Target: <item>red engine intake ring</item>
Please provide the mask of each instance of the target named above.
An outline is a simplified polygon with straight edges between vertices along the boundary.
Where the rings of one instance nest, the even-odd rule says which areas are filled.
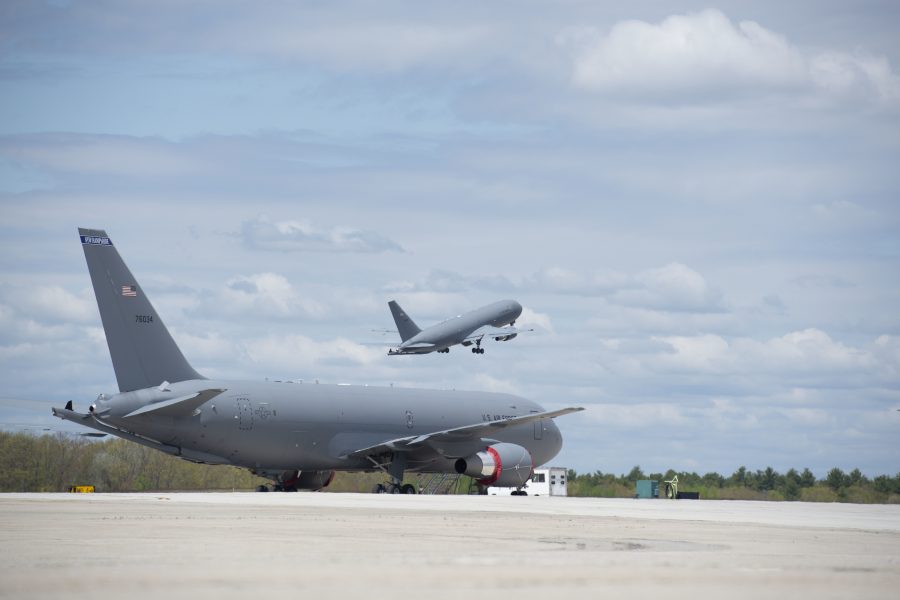
[[[502,461],[498,452],[494,448],[490,446],[486,448],[486,452],[490,454],[495,463],[496,467],[492,475],[490,476],[476,481],[477,484],[484,486],[489,486],[494,483],[499,479],[502,472]]]

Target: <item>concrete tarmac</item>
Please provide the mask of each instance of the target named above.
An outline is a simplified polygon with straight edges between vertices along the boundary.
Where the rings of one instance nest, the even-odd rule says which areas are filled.
[[[149,494],[0,494],[0,598],[250,598],[272,594],[322,598],[615,598],[818,598],[896,598],[900,587],[900,505],[870,505],[476,496],[406,496],[308,493],[157,493]]]

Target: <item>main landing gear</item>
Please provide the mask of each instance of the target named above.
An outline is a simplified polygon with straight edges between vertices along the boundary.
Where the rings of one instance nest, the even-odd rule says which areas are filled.
[[[389,483],[387,484],[378,484],[373,487],[372,493],[381,494],[415,494],[418,492],[413,484],[406,484],[400,485],[393,483]]]
[[[367,456],[368,460],[379,470],[386,474],[390,479],[389,483],[378,484],[373,487],[372,493],[381,494],[417,494],[417,490],[414,485],[402,483],[407,462],[406,457],[402,452],[396,454],[379,457]]]
[[[511,493],[512,496],[526,496],[528,495],[526,491],[524,490],[520,490],[516,489],[518,490],[513,490]]]
[[[484,354],[484,349],[480,348],[481,347],[475,347],[477,348],[472,348],[472,353],[479,354]]]

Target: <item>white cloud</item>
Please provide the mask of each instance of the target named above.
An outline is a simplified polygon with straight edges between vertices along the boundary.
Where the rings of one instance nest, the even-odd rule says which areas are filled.
[[[94,323],[99,319],[92,291],[84,290],[77,296],[59,285],[9,285],[0,286],[0,343],[9,344],[7,351],[15,345],[35,343],[41,344],[54,340],[76,339],[83,334],[84,325]]]
[[[763,342],[749,338],[737,338],[730,341],[719,335],[675,336],[657,338],[671,346],[674,351],[658,355],[653,362],[662,368],[686,372],[700,373],[773,375],[777,374],[802,375],[816,374],[824,378],[834,375],[870,373],[878,363],[872,352],[840,343],[821,330],[811,328],[792,332]]]
[[[200,365],[213,363],[224,364],[234,363],[241,358],[241,352],[234,341],[227,339],[216,333],[201,335],[186,331],[172,331],[173,335],[176,339],[180,349],[190,363],[199,369]]]
[[[321,342],[299,334],[292,335],[277,335],[249,341],[246,345],[246,354],[250,361],[259,366],[279,371],[287,378],[315,375],[327,366],[363,367],[384,359],[384,353],[381,349],[368,347],[343,338],[339,338]]]
[[[667,403],[619,404],[614,403],[610,404],[604,403],[591,406],[585,413],[585,417],[597,426],[604,428],[639,429],[645,431],[655,428],[666,428],[687,425],[689,422],[687,416],[683,413],[683,409],[674,404]]]
[[[526,278],[521,287],[525,289],[567,294],[603,297],[609,302],[617,305],[642,309],[681,312],[720,312],[724,310],[722,292],[708,284],[700,273],[681,263],[671,263],[662,267],[643,270],[632,274],[624,273],[609,269],[596,270],[592,272],[581,272],[556,266],[546,268]]]
[[[815,86],[821,90],[835,95],[868,96],[887,102],[894,102],[900,99],[900,79],[894,74],[890,64],[885,57],[876,57],[862,53],[855,55],[837,52],[826,52],[809,58],[809,70],[811,79]]]
[[[550,333],[553,333],[553,326],[549,315],[535,311],[528,307],[523,307],[521,315],[516,322],[516,326],[520,328],[532,328]]]
[[[239,276],[228,281],[225,287],[220,290],[220,296],[213,301],[218,306],[231,314],[255,314],[268,317],[321,316],[328,310],[325,306],[303,295],[282,275],[274,273],[260,273],[247,276]]]
[[[892,335],[881,335],[875,341],[872,348],[872,351],[877,360],[883,375],[896,381],[900,380],[900,336]]]
[[[676,100],[701,103],[716,102],[724,97],[756,96],[774,93],[846,96],[893,102],[900,99],[900,81],[885,58],[830,51],[816,54],[805,52],[791,44],[783,35],[771,31],[753,21],[742,21],[735,24],[718,9],[709,9],[696,13],[671,16],[656,24],[633,20],[619,22],[606,34],[593,30],[573,30],[562,36],[560,40],[577,48],[573,65],[573,83],[578,87],[599,92],[636,97],[655,103]]]
[[[478,389],[493,392],[520,395],[524,392],[521,385],[508,379],[503,379],[484,373],[478,373],[472,379],[473,389]]]
[[[635,281],[642,286],[638,289],[627,289],[617,292],[613,299],[620,304],[676,311],[715,312],[721,310],[722,293],[710,287],[702,275],[681,263],[671,263],[663,267],[642,271],[635,276]]]
[[[245,245],[253,248],[276,251],[291,252],[331,252],[376,253],[389,251],[402,252],[403,248],[395,242],[375,232],[339,226],[328,229],[319,228],[305,220],[271,221],[265,216],[261,216],[256,219],[242,222],[241,235]]]
[[[633,285],[633,281],[626,275],[611,269],[598,269],[591,272],[581,272],[558,266],[551,266],[540,270],[532,275],[526,284],[528,286],[535,286],[559,293],[567,293],[587,295],[601,295],[611,293],[621,288]]]
[[[718,335],[708,334],[697,336],[680,336],[659,338],[671,346],[674,351],[665,353],[659,356],[659,363],[685,371],[694,372],[708,371],[721,372],[730,370],[733,360],[728,342]]]
[[[81,294],[76,295],[58,285],[39,285],[32,287],[23,287],[7,288],[3,294],[7,301],[16,308],[20,315],[34,318],[53,323],[63,322],[92,323],[98,318],[98,314],[92,290],[88,289],[83,290]]]

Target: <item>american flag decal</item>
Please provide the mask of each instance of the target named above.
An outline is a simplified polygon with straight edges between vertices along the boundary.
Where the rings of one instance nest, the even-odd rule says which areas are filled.
[[[132,285],[122,285],[121,292],[122,296],[131,297],[136,297],[137,293],[136,286]]]

